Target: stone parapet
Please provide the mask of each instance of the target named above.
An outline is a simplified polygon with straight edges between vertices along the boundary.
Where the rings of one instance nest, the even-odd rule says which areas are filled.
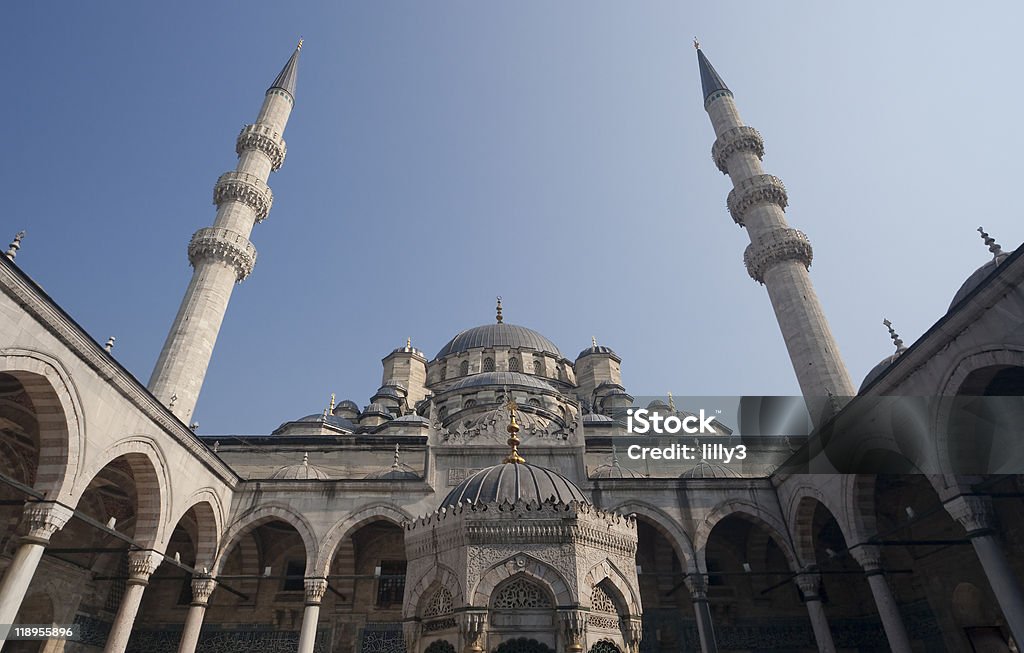
[[[264,181],[255,175],[237,171],[223,173],[216,183],[213,194],[213,203],[218,205],[226,201],[238,201],[254,210],[256,223],[262,222],[269,214],[273,200],[273,193]]]
[[[764,156],[764,142],[759,132],[753,127],[742,125],[731,129],[721,134],[716,140],[712,147],[712,157],[717,167],[724,174],[729,174],[727,165],[729,158],[738,152],[750,152],[760,159]]]
[[[751,208],[759,204],[771,203],[784,210],[788,205],[788,196],[781,178],[768,174],[755,175],[736,183],[733,190],[729,194],[727,200],[728,210],[737,224],[745,226],[744,217]]]
[[[227,229],[216,227],[208,227],[196,231],[191,240],[188,247],[188,254],[191,265],[195,266],[200,259],[219,259],[235,267],[238,282],[243,281],[253,270],[257,255],[254,245],[243,235]]]
[[[272,171],[277,171],[282,167],[287,151],[285,142],[282,136],[270,126],[260,123],[255,123],[243,127],[236,141],[236,153],[240,156],[244,150],[256,150],[264,153],[270,159]]]
[[[802,263],[806,269],[810,267],[813,257],[813,250],[807,236],[801,231],[792,228],[774,229],[762,235],[748,246],[744,253],[744,261],[749,275],[760,284],[764,284],[764,274],[778,263],[785,261],[794,260]]]

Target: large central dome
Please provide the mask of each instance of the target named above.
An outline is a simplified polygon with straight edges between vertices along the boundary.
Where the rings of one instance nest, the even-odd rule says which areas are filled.
[[[530,502],[543,503],[550,500],[562,503],[573,501],[590,504],[589,500],[580,488],[571,481],[560,474],[548,469],[527,464],[506,463],[497,465],[481,470],[458,485],[444,498],[439,507],[448,507],[468,502],[472,504]]]
[[[549,353],[560,359],[564,358],[558,348],[547,338],[537,332],[525,327],[503,323],[496,323],[474,327],[461,332],[446,344],[435,356],[435,360],[455,353],[459,353],[478,348],[508,348],[513,349],[524,348]]]

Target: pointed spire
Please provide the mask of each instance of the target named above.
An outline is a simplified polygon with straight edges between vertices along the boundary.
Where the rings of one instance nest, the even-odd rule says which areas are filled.
[[[888,329],[890,337],[895,345],[897,354],[901,354],[907,349],[904,345],[903,341],[895,331],[891,321],[884,318],[883,323]]]
[[[977,231],[979,232],[985,243],[988,247],[994,258],[997,258],[1003,254],[1003,252],[999,244],[985,231],[983,227],[978,227]]]
[[[293,53],[277,77],[268,89],[268,93],[271,89],[280,89],[286,91],[294,100],[297,78],[297,73],[299,54],[303,44],[301,37]]]
[[[503,323],[502,304],[501,296],[497,296],[496,316],[496,320],[498,324]]]
[[[699,43],[695,37],[694,44],[696,48],[703,92],[703,96],[705,101],[714,93],[721,91],[725,91],[731,95],[731,92],[702,51]]]

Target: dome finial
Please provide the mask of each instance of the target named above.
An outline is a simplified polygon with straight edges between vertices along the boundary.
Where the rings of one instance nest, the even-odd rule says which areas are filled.
[[[411,337],[407,337],[406,348],[407,351],[411,351]]]
[[[901,354],[907,349],[904,345],[903,341],[895,331],[890,320],[884,318],[883,323],[888,329],[890,337],[895,345],[897,354]]]
[[[502,304],[502,300],[500,295],[497,296],[496,315],[496,320],[498,324],[503,323]]]
[[[330,396],[330,401],[328,413],[333,414],[335,407],[336,396],[334,392],[332,392]]]
[[[619,458],[618,458],[616,445],[613,442],[612,447],[612,464],[613,468],[620,468]]]
[[[304,38],[300,36],[296,48],[296,50],[301,50],[304,42]]]
[[[696,36],[694,36],[693,40],[693,44],[695,48],[695,49],[699,50],[700,48],[700,43]]]
[[[994,258],[1001,256],[1003,252],[999,244],[985,231],[983,227],[978,227],[977,231],[979,232],[985,243],[988,247]]]
[[[394,470],[400,470],[400,454],[399,447],[400,447],[399,443],[395,443],[395,448],[393,461],[392,468]]]
[[[309,464],[308,459],[308,452],[304,452],[303,456],[303,460],[302,462],[303,466],[307,466],[307,468]]]
[[[675,406],[673,395],[670,390],[667,394],[669,408],[672,413],[676,413],[676,404]]]
[[[513,398],[505,405],[509,412],[509,416],[510,420],[507,429],[509,436],[507,443],[511,449],[510,453],[503,461],[503,463],[522,464],[526,462],[520,455],[518,451],[518,447],[521,442],[517,435],[520,429],[515,418],[515,413],[517,405]]]
[[[7,258],[13,262],[15,259],[17,252],[20,248],[22,239],[25,237],[26,233],[24,230],[20,230],[15,236],[8,249],[5,254]]]
[[[596,348],[597,347],[597,343],[596,338],[595,336],[592,336],[592,347]]]

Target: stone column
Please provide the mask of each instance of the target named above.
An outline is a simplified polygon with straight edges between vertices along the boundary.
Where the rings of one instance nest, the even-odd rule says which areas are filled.
[[[216,586],[216,581],[210,577],[198,576],[191,581],[193,597],[185,622],[179,646],[178,653],[195,653],[209,599]]]
[[[481,653],[484,651],[483,644],[487,621],[487,614],[486,610],[474,610],[460,613],[458,623],[459,631],[465,643],[464,653]]]
[[[874,598],[891,650],[895,653],[910,653],[911,649],[907,632],[900,613],[884,575],[881,563],[881,555],[880,548],[876,545],[863,544],[853,547],[850,552],[864,571]]]
[[[642,618],[639,616],[629,616],[620,618],[620,630],[624,633],[625,637],[626,650],[630,653],[639,653],[643,635],[642,626]]]
[[[30,502],[24,507],[23,518],[28,524],[28,533],[23,537],[10,565],[7,569],[0,587],[0,624],[10,624],[14,622],[43,553],[52,535],[64,526],[73,513],[72,509],[52,502]],[[0,649],[5,641],[0,639]]]
[[[819,590],[821,579],[818,573],[801,573],[796,576],[795,581],[803,596],[806,604],[818,648],[821,653],[835,653],[835,647],[833,639],[821,601]]]
[[[564,640],[564,653],[583,653],[586,634],[586,624],[587,618],[584,612],[577,610],[565,610],[559,612],[559,620]]]
[[[702,653],[717,653],[718,649],[711,617],[710,608],[706,592],[706,583],[703,576],[690,574],[686,576],[684,580],[693,601]]]
[[[306,578],[304,582],[305,590],[305,607],[298,646],[298,653],[313,653],[319,617],[320,603],[327,589],[327,580],[323,578]]]
[[[148,586],[149,579],[163,559],[162,554],[151,550],[129,551],[128,557],[129,565],[129,575],[125,592],[120,603],[117,614],[113,623],[103,653],[124,653],[128,643],[145,588]]]
[[[961,495],[945,503],[945,507],[949,514],[964,527],[982,565],[986,576],[1015,640],[1024,643],[1024,594],[1000,542],[994,532],[994,515],[990,497]]]

